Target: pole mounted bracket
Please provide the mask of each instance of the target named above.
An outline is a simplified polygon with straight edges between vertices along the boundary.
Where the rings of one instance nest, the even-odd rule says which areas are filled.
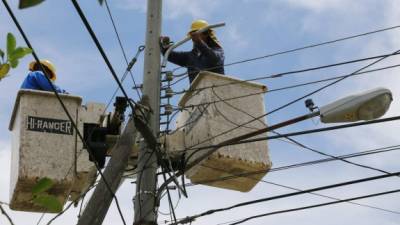
[[[150,148],[154,149],[156,148],[158,143],[156,138],[153,134],[153,132],[147,124],[149,124],[146,122],[148,116],[152,111],[149,105],[149,101],[148,96],[144,95],[141,100],[136,106],[135,113],[133,117],[135,125],[137,129],[141,134]],[[143,113],[138,113],[138,112],[142,112]]]
[[[156,222],[152,221],[139,220],[139,221],[133,223],[133,225],[158,225]]]

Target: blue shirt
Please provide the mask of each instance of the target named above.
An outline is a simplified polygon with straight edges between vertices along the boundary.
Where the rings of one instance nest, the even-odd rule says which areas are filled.
[[[33,71],[28,74],[21,86],[21,89],[28,89],[46,91],[53,92],[53,90],[50,83],[46,78],[42,71]],[[57,86],[58,85],[53,84],[53,85],[55,89],[58,93],[67,93],[66,91]]]

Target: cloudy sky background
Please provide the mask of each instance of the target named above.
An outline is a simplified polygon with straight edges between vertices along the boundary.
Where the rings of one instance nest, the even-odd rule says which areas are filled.
[[[226,27],[217,30],[217,35],[225,49],[226,63],[233,62],[388,27],[400,25],[400,2],[395,0],[279,0],[275,1],[253,0],[205,0],[201,1],[187,0],[164,0],[162,33],[177,41],[184,37],[192,20],[202,18],[212,23],[226,22]],[[40,58],[49,58],[57,65],[58,75],[57,83],[71,93],[82,96],[85,102],[108,102],[116,86],[107,68],[69,1],[48,1],[37,7],[25,10],[18,10],[16,1],[9,1]],[[378,55],[391,53],[400,49],[399,29],[384,32],[298,52],[231,66],[224,68],[227,74],[243,79],[247,79],[282,72]],[[339,155],[399,144],[398,139],[399,122],[386,123],[303,136],[294,138],[305,145],[330,154]],[[380,224],[390,225],[399,224],[400,215],[344,203],[337,205],[261,218],[245,223],[250,225],[265,224],[355,224],[371,225]],[[372,176],[380,173],[338,162],[332,162],[318,165],[267,174],[264,180],[296,188],[304,189]],[[189,199],[180,199],[176,212],[179,218],[201,212],[208,209],[221,207],[245,201],[291,192],[287,189],[260,182],[251,192],[243,193],[202,186],[188,187]],[[30,56],[23,59],[17,69],[11,71],[11,76],[0,81],[0,170],[0,201],[9,202],[10,148],[11,136],[8,125],[16,94],[27,72],[26,65],[34,58]],[[319,106],[346,95],[381,86],[392,89],[394,101],[386,117],[398,115],[400,107],[398,100],[400,93],[398,69],[393,69],[349,78],[313,96],[314,102]],[[144,0],[115,0],[109,3],[129,59],[135,54],[138,46],[144,43],[146,5]],[[202,218],[192,224],[212,225],[272,211],[331,201],[311,194],[248,206]],[[81,5],[106,52],[118,74],[122,74],[126,65],[105,9],[94,1],[81,1]],[[348,74],[368,64],[368,61],[349,65],[262,81],[270,89],[335,76]],[[272,160],[275,167],[324,158],[316,154],[279,140],[269,141]],[[397,177],[320,192],[338,198],[345,198],[396,189],[400,186],[400,179]],[[355,162],[392,172],[400,171],[398,151],[350,159]],[[323,85],[318,84],[265,95],[266,110],[270,111]],[[125,181],[117,195],[129,225],[133,219],[133,206],[132,201],[135,185]],[[4,49],[6,33],[11,32],[17,36],[17,45],[25,45],[2,4],[0,10],[0,48]],[[385,196],[367,199],[357,202],[400,212],[399,193]],[[302,101],[267,117],[268,124],[272,124],[307,113]],[[36,225],[41,214],[10,211],[6,206],[7,211],[17,225]],[[329,126],[312,120],[278,130],[282,133]],[[60,225],[76,224],[78,209],[71,209],[52,223]],[[113,203],[103,224],[122,224]],[[132,70],[139,84],[142,79],[143,59],[142,55]],[[398,55],[374,65],[370,69],[398,64]],[[189,85],[186,79],[174,88],[178,91]],[[161,212],[169,212],[166,200],[161,203]],[[40,224],[44,224],[55,215],[48,213]],[[4,216],[0,216],[0,225],[9,223]],[[128,91],[132,85],[130,78],[124,84]],[[160,215],[159,220],[169,220],[169,216]],[[174,203],[178,202],[177,194],[173,193]],[[130,91],[131,97],[138,99],[134,92]],[[187,44],[181,49],[190,49],[191,45]],[[177,68],[171,64],[168,68]]]

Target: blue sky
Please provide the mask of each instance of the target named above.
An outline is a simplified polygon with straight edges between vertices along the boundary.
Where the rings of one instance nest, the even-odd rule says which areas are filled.
[[[177,41],[184,37],[192,20],[202,18],[212,23],[225,22],[226,26],[217,30],[217,35],[225,50],[227,64],[229,63],[353,35],[400,24],[400,2],[393,0],[278,0],[274,1],[256,0],[205,0],[201,1],[187,0],[164,0],[162,33]],[[69,1],[47,1],[38,7],[18,11],[16,1],[9,1],[40,58],[49,58],[56,64],[58,73],[57,83],[70,92],[83,97],[84,102],[107,102],[116,88],[115,82]],[[251,62],[225,67],[226,74],[243,79],[248,79],[271,74],[394,52],[400,48],[399,29],[388,31],[320,47]],[[302,143],[327,153],[336,155],[347,154],[370,149],[398,144],[398,122],[387,123],[303,136],[294,138]],[[326,225],[347,224],[373,225],[378,224],[398,224],[400,216],[349,204],[342,204],[310,210],[261,218],[245,223],[250,225],[265,224],[318,224],[322,222]],[[297,188],[310,188],[379,174],[338,161],[319,165],[267,174],[265,180]],[[260,182],[251,192],[243,193],[209,187],[200,185],[188,188],[189,198],[180,200],[176,211],[179,218],[213,208],[222,207],[244,201],[290,192],[289,190]],[[27,72],[26,66],[33,58],[29,56],[21,61],[17,69],[11,71],[11,76],[0,81],[0,166],[2,173],[0,180],[0,201],[8,202],[9,195],[10,147],[11,136],[8,125],[16,94]],[[313,96],[314,102],[321,105],[349,94],[381,86],[392,89],[394,101],[386,116],[397,116],[400,107],[397,99],[400,95],[398,69],[391,69],[346,80]],[[145,17],[146,5],[144,0],[115,0],[109,3],[117,24],[128,58],[134,55],[138,46],[144,44]],[[94,1],[80,1],[85,13],[118,74],[122,74],[126,65],[105,9]],[[192,224],[216,224],[270,211],[326,202],[324,198],[308,195],[258,204],[229,211],[200,219]],[[271,89],[298,83],[351,73],[369,62],[354,64],[280,78],[260,81]],[[323,158],[316,154],[279,140],[269,141],[270,152],[274,167]],[[397,177],[321,192],[334,197],[344,198],[399,188],[400,182]],[[274,109],[321,86],[317,84],[265,95],[266,112]],[[393,172],[400,171],[398,160],[400,153],[394,152],[351,159],[356,162]],[[135,186],[129,182],[124,182],[117,194],[126,219],[131,223],[133,208],[132,202]],[[6,32],[15,33],[18,45],[25,45],[2,4],[0,10],[0,48],[4,49]],[[269,125],[306,113],[306,109],[302,101],[266,117]],[[400,212],[399,194],[360,200],[359,202]],[[6,208],[16,224],[36,224],[41,214],[10,211]],[[282,133],[328,126],[312,120],[278,130]],[[60,225],[74,224],[78,210],[72,209],[52,223]],[[120,220],[113,203],[104,224],[119,224]],[[143,69],[142,55],[133,69],[136,80],[141,84]],[[387,59],[371,68],[377,68],[398,63],[398,56]],[[132,97],[137,99],[136,95],[130,88],[133,82],[128,78],[124,84]],[[187,87],[189,81],[185,80],[175,87],[177,91]],[[162,201],[160,211],[168,212],[167,201]],[[7,224],[5,217],[0,216],[0,224]],[[43,224],[52,218],[51,214],[44,217]],[[177,194],[173,193],[174,203],[178,202]],[[160,214],[160,221],[170,218]],[[190,49],[191,45],[187,44],[180,49]],[[169,64],[170,70],[177,67]]]

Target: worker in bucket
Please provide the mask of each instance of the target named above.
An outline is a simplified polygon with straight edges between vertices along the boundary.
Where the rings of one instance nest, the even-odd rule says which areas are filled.
[[[187,67],[190,84],[196,78],[199,72],[203,70],[217,73],[224,74],[224,51],[216,37],[214,30],[210,29],[202,33],[195,33],[196,31],[208,26],[210,25],[204,20],[196,20],[192,22],[191,27],[187,35],[191,37],[193,44],[193,49],[190,51],[179,52],[177,51],[172,51],[168,57],[168,61],[183,67]],[[170,39],[166,36],[162,36],[160,39],[161,44],[161,52],[164,54],[171,45]]]
[[[41,60],[40,63],[45,71],[45,72],[46,73],[42,72],[41,67],[36,61],[32,61],[29,65],[29,69],[30,71],[27,76],[23,82],[21,86],[21,89],[30,89],[35,90],[48,91],[53,92],[52,85],[58,93],[66,93],[67,95],[67,92],[59,87],[53,83],[56,79],[56,70],[54,65],[48,60]],[[45,77],[47,75],[51,82]]]

